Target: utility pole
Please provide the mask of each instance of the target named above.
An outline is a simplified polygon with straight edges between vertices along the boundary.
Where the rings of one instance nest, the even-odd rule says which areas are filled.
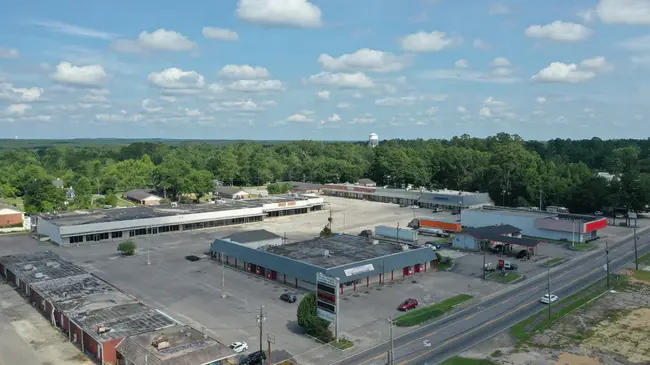
[[[221,297],[225,299],[226,298],[225,285],[225,269],[223,259],[221,259],[222,278],[222,280]]]
[[[542,211],[542,198],[543,190],[541,189],[540,188],[539,204],[539,210]]]
[[[487,248],[486,241],[484,240],[481,241],[481,245],[483,249],[483,269],[482,267],[483,275],[483,279],[486,280],[487,280],[486,261],[486,254]]]
[[[147,235],[147,265],[149,265],[151,264],[150,257],[150,240],[152,231],[151,227],[147,227],[146,229]]]
[[[268,354],[267,355],[267,365],[272,365],[271,350],[271,344],[275,344],[275,338],[273,334],[267,333]]]
[[[548,274],[547,279],[548,296],[549,301],[548,306],[548,319],[551,320],[551,314],[552,316],[551,309],[551,303],[552,305],[551,296],[551,289],[550,272],[550,268],[549,266],[547,270]]]
[[[259,308],[259,313],[257,317],[257,321],[259,326],[259,351],[262,352],[263,350],[263,323],[266,319],[263,309],[265,307],[261,306]]]
[[[635,218],[634,233],[633,232],[634,240],[634,244],[635,262],[635,269],[638,270],[639,270],[638,256],[637,247],[637,242],[638,238],[636,232],[636,220]]]
[[[399,246],[400,240],[399,235],[400,229],[400,225],[398,220],[397,225],[397,233],[396,237],[397,239],[397,243]]]
[[[392,317],[388,319],[389,325],[390,346],[390,350],[388,356],[388,365],[393,365],[394,363],[394,347],[393,334],[393,330],[394,322],[393,317]]]
[[[607,288],[609,291],[610,287],[610,276],[609,255],[609,249],[608,242],[606,239],[606,262]]]

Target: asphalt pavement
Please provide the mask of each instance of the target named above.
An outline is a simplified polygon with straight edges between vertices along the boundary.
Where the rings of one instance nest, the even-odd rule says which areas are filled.
[[[481,302],[435,322],[425,325],[394,339],[394,365],[419,364],[437,364],[492,337],[545,308],[539,299],[547,292],[548,275],[542,274]],[[588,256],[565,264],[551,270],[551,292],[557,295],[561,300],[579,291],[605,277],[606,255],[604,251],[597,251]],[[387,355],[390,350],[390,342],[385,343],[333,363],[337,365],[387,365]],[[631,237],[609,246],[610,273],[615,271],[634,261],[633,241]],[[650,252],[650,232],[638,232],[638,256]]]

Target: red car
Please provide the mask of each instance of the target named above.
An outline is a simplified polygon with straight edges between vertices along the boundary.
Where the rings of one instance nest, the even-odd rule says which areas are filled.
[[[408,299],[407,299],[399,305],[397,309],[400,311],[407,311],[413,309],[415,309],[418,305],[419,304],[417,300],[415,299],[410,298]]]

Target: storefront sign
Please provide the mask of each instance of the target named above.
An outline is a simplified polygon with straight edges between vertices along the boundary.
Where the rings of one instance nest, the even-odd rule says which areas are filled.
[[[367,264],[365,265],[364,265],[347,269],[344,270],[345,275],[348,276],[352,276],[357,275],[362,273],[371,272],[375,270],[374,266],[371,264]]]

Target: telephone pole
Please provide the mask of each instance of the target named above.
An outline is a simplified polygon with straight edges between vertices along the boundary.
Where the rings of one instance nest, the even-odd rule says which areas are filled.
[[[481,240],[483,241],[479,241],[483,249],[483,269],[482,267],[483,275],[483,279],[486,280],[487,280],[486,260],[486,257],[487,245],[485,240]]]
[[[267,333],[268,354],[267,359],[267,365],[272,365],[271,350],[271,344],[275,344],[275,338],[273,334]]]
[[[263,323],[266,319],[263,309],[265,308],[261,305],[259,308],[259,313],[257,317],[257,321],[259,326],[259,351],[262,352],[263,350]]]
[[[392,316],[388,320],[389,325],[390,345],[390,350],[388,356],[388,365],[393,365],[394,363],[394,346],[393,335],[393,331],[394,321]]]
[[[542,198],[543,190],[541,189],[540,188],[539,204],[539,210],[542,211]]]
[[[552,313],[551,310],[551,303],[552,305],[551,296],[551,289],[550,270],[550,265],[547,270],[548,273],[547,278],[548,297],[549,301],[548,306],[548,319],[551,320]]]
[[[608,242],[606,239],[606,272],[607,288],[609,291],[610,287],[610,275],[609,256],[609,249]]]
[[[634,244],[635,262],[635,269],[638,270],[639,270],[638,256],[637,248],[637,244],[638,238],[636,232],[636,220],[635,218],[634,231],[633,235],[634,237]]]
[[[150,241],[152,230],[151,226],[146,228],[147,236],[147,265],[151,265],[150,256]]]
[[[223,261],[223,259],[221,259],[222,278],[221,286],[221,296],[222,298],[226,298],[225,285],[225,269]]]

